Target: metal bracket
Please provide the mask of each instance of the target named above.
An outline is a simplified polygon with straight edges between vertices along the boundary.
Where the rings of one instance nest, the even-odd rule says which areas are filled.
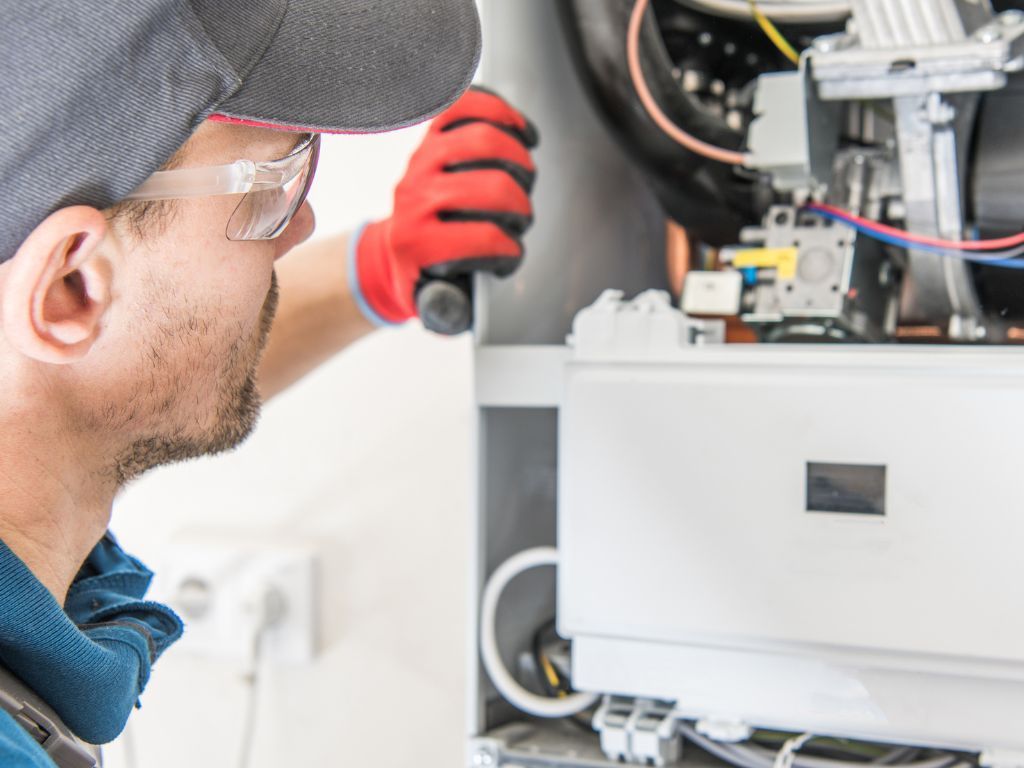
[[[855,0],[853,7],[855,33],[818,38],[811,52],[820,97],[825,100],[884,99],[932,92],[963,93],[995,90],[1005,86],[1008,72],[1020,70],[1024,48],[1024,13],[1008,11],[994,18],[987,3],[964,4],[951,0],[907,0],[903,12],[922,21],[916,25],[886,24],[888,0]]]
[[[902,183],[907,225],[913,231],[933,234],[952,239],[962,238],[963,222],[961,155],[969,134],[968,116],[973,116],[977,100],[974,96],[961,97],[957,108],[937,92],[894,99]],[[950,318],[950,337],[965,341],[977,340],[977,329],[983,327],[983,315],[967,263],[922,250],[909,251],[910,270],[914,278],[903,298],[903,318],[913,321],[943,316]]]
[[[958,0],[906,0],[907,11],[922,22],[912,29],[888,23],[889,0],[853,0],[853,20],[848,34],[819,38],[806,56],[821,100],[893,99],[906,221],[910,230],[952,239],[962,239],[966,158],[980,93],[1005,87],[1008,72],[1019,70],[1024,62],[1024,13],[1006,12],[994,17],[989,3],[965,3]],[[921,249],[909,251],[910,276],[901,303],[901,318],[912,323],[933,324],[937,318],[945,318],[949,338],[958,341],[979,341],[989,332],[968,264]]]

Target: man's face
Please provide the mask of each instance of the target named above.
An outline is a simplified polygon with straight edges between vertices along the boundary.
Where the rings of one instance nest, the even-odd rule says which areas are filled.
[[[276,241],[231,242],[225,238],[225,228],[241,197],[236,195],[178,200],[145,221],[137,230],[114,216],[110,236],[116,242],[117,266],[112,282],[112,303],[104,332],[79,367],[82,376],[102,385],[81,388],[86,395],[77,409],[83,431],[111,436],[117,481],[124,482],[154,466],[226,450],[239,444],[254,428],[261,404],[255,376],[275,310],[278,294],[273,262],[312,232],[313,220],[307,204]],[[207,123],[189,140],[177,168],[226,164],[239,159],[272,160],[289,154],[298,138],[295,134]]]

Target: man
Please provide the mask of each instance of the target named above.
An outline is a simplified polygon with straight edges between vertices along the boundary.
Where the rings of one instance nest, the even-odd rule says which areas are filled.
[[[76,765],[75,745],[54,739],[61,720],[84,742],[103,743],[118,735],[149,676],[151,664],[182,631],[170,610],[143,600],[150,574],[105,535],[114,496],[122,485],[153,466],[232,448],[252,431],[262,397],[271,396],[377,325],[400,323],[416,315],[418,290],[430,277],[458,277],[480,270],[507,275],[522,258],[521,235],[530,222],[533,130],[525,119],[493,93],[466,90],[479,58],[479,24],[472,0],[109,0],[103,3],[10,0],[3,5],[0,161],[5,187],[0,206],[0,380],[5,388],[0,445],[0,766]],[[411,125],[439,114],[396,192],[394,214],[350,237],[308,245],[276,263],[313,233],[313,214],[304,200],[313,176],[322,132],[375,132]]]

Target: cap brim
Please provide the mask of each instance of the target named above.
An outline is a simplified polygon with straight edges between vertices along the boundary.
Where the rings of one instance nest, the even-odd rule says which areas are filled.
[[[468,88],[479,62],[481,41],[480,24],[474,0],[290,0],[279,30],[262,57],[244,78],[240,89],[213,110],[212,118],[245,124],[325,133],[376,133],[402,128],[427,120],[451,105]]]

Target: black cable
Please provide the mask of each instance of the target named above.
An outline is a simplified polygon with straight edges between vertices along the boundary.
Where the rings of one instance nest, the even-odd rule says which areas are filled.
[[[569,694],[574,692],[570,681],[558,672],[543,650],[545,639],[549,635],[560,639],[555,630],[556,626],[556,619],[552,618],[540,626],[533,635],[531,646],[532,655],[541,684],[546,694],[553,697],[562,693]],[[594,709],[566,718],[572,725],[592,735],[595,733],[592,724]],[[552,686],[545,673],[544,658],[552,666],[558,679],[558,687]]]
[[[556,625],[556,620],[552,618],[540,626],[534,633],[531,644],[531,649],[532,655],[538,674],[540,681],[545,693],[549,696],[556,696],[560,690],[552,686],[545,673],[542,658],[542,650],[543,636],[547,633],[553,630]]]

